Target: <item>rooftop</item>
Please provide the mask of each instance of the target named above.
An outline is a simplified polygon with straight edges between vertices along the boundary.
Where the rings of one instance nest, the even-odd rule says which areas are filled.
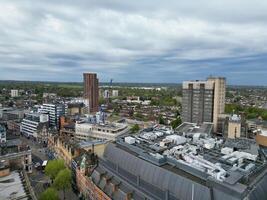
[[[242,140],[236,141],[224,141],[223,139],[211,137],[208,133],[212,126],[211,124],[203,124],[199,126],[187,123],[183,124],[174,131],[168,129],[156,128],[149,130],[143,130],[140,134],[120,137],[116,142],[116,147],[147,162],[186,178],[199,184],[206,185],[208,180],[230,190],[240,195],[248,191],[248,189],[259,174],[262,174],[267,167],[266,162],[259,157],[255,142],[247,140]]]
[[[199,124],[199,125],[195,123],[183,122],[185,123],[183,123],[175,129],[176,132],[180,134],[186,133],[187,134],[192,134],[197,133],[206,134],[210,135],[212,132],[213,125],[212,123],[208,123],[207,121],[207,123]]]
[[[94,140],[90,141],[83,141],[79,142],[79,146],[82,148],[87,148],[92,146],[93,145],[98,145],[105,144],[109,141],[105,140]]]
[[[84,141],[78,141],[72,138],[64,136],[59,136],[59,139],[66,144],[67,144],[72,147],[75,148],[82,148],[80,149],[91,147],[92,145],[96,145],[105,144],[107,143],[107,140],[99,139],[90,140]]]
[[[232,122],[240,122],[241,121],[241,117],[239,115],[233,114],[230,118],[229,120]]]
[[[17,199],[26,200],[29,198],[25,191],[24,186],[22,182],[22,178],[18,172],[12,172],[11,174],[5,177],[1,177],[0,180],[0,199]]]
[[[265,130],[261,130],[260,135],[267,137],[267,131]]]
[[[76,122],[76,124],[78,124],[86,126],[86,125],[89,126],[93,126],[97,128],[109,129],[115,131],[122,129],[128,128],[127,127],[127,125],[126,124],[118,123],[98,123],[88,122],[82,121],[80,122]]]

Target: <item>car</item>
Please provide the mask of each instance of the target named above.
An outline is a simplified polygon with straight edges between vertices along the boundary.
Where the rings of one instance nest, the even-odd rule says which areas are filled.
[[[41,164],[38,162],[33,166],[36,168],[40,167]]]

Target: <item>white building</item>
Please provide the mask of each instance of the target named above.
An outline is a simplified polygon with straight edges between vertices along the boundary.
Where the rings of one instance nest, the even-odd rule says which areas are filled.
[[[43,104],[39,110],[40,113],[44,113],[49,115],[49,122],[50,126],[59,128],[60,115],[61,116],[65,115],[65,105],[63,104]]]
[[[115,138],[123,134],[128,132],[129,130],[128,126],[124,124],[117,123],[113,124],[101,124],[87,123],[81,122],[83,123],[76,122],[75,127],[75,136],[77,139],[84,140],[88,140],[94,138],[101,139],[105,139],[115,141]]]
[[[117,90],[112,90],[112,96],[114,97],[118,97],[119,95],[119,91]]]
[[[43,93],[43,98],[53,98],[57,97],[57,94],[55,93]]]
[[[48,114],[34,113],[30,113],[28,114],[27,114],[26,118],[24,118],[21,124],[21,133],[29,137],[39,138],[39,134],[45,129],[47,130],[49,125],[49,118]]]
[[[104,98],[106,99],[110,98],[110,91],[109,90],[105,90],[104,93]]]
[[[18,97],[19,95],[19,94],[18,90],[11,90],[11,97]]]

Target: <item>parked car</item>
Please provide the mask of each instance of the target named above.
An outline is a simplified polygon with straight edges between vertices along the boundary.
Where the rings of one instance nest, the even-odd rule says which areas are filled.
[[[34,166],[37,170],[41,165],[38,161]]]

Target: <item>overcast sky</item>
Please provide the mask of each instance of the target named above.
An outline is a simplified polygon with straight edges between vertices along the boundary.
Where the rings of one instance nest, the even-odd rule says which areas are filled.
[[[242,84],[267,85],[267,0],[193,0],[182,1],[176,0],[76,0],[0,0],[0,79],[14,80],[67,81],[82,81],[82,72],[97,72],[101,81],[107,81],[112,78],[117,82],[160,82],[177,83],[190,79],[205,79],[208,75],[225,76],[230,84]]]

